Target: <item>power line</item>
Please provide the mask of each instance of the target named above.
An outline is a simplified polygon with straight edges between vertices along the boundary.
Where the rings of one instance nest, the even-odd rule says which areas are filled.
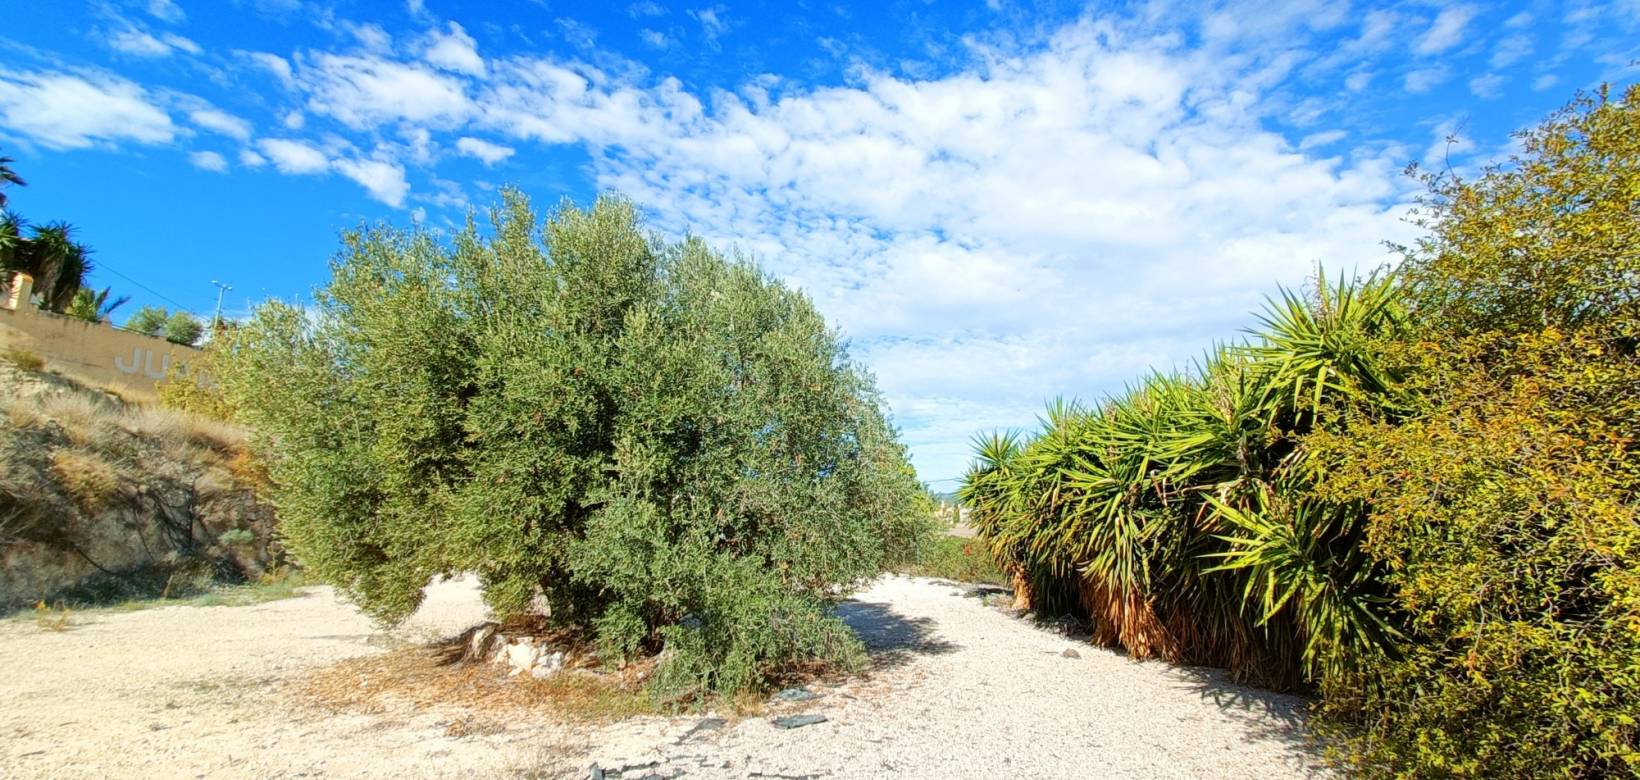
[[[105,270],[123,279],[133,285],[183,310],[192,312],[191,307],[181,303],[145,285],[113,268],[99,259],[95,264],[94,270]]]

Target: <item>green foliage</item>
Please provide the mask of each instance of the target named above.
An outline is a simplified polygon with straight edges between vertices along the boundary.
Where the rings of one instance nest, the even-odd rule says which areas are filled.
[[[1364,547],[1387,566],[1395,597],[1412,617],[1404,658],[1339,682],[1326,710],[1341,725],[1352,764],[1373,775],[1543,776],[1594,777],[1640,774],[1640,464],[1632,441],[1640,418],[1640,223],[1632,209],[1640,184],[1640,89],[1630,88],[1619,102],[1600,96],[1580,99],[1522,138],[1523,155],[1470,181],[1437,179],[1425,213],[1431,237],[1408,251],[1404,268],[1419,327],[1413,337],[1382,345],[1416,404],[1403,419],[1360,418],[1340,434],[1314,437],[1312,445],[1331,466],[1327,497],[1371,504]]]
[[[196,345],[204,334],[204,325],[201,320],[190,313],[183,311],[178,311],[171,314],[166,320],[161,332],[166,340],[180,345],[191,346]]]
[[[140,307],[128,318],[123,327],[128,330],[151,336],[159,336],[170,316],[167,308],[145,305]]]
[[[8,186],[26,186],[26,182],[12,169],[11,164],[15,159],[0,155],[0,209],[6,208],[8,196],[4,189]]]
[[[0,271],[27,273],[34,279],[34,292],[41,297],[41,308],[60,313],[67,309],[92,267],[89,248],[74,239],[72,225],[60,221],[31,227],[21,218],[8,214],[0,222]],[[32,236],[24,237],[24,229],[32,230]]]
[[[1640,184],[1640,87],[1618,99],[1582,98],[1522,138],[1523,155],[1470,181],[1431,176],[1421,218],[1430,236],[1409,248],[1394,275],[1319,284],[1311,295],[1284,294],[1269,305],[1250,343],[1214,350],[1193,373],[1150,378],[1091,412],[1055,403],[1036,435],[982,439],[962,493],[994,555],[1036,603],[1078,601],[1094,623],[1096,638],[1138,654],[1227,666],[1244,679],[1316,686],[1339,759],[1365,776],[1626,777],[1640,772],[1640,466],[1632,446],[1640,420],[1640,222],[1632,209]]]
[[[927,541],[913,558],[900,565],[898,570],[910,575],[954,580],[958,582],[1001,585],[1008,585],[1008,579],[989,554],[984,542],[978,539],[963,538],[949,535],[937,535]]]
[[[509,192],[487,239],[471,224],[446,248],[424,234],[375,229],[351,233],[312,309],[269,303],[233,338],[213,369],[236,415],[258,431],[288,544],[307,567],[386,621],[409,615],[432,575],[476,571],[497,614],[520,614],[542,595],[556,624],[595,631],[606,655],[665,647],[656,690],[671,698],[746,689],[789,664],[813,657],[846,662],[859,656],[857,642],[829,612],[828,594],[877,571],[888,545],[911,528],[922,493],[883,414],[870,376],[855,365],[809,301],[741,261],[722,258],[696,239],[668,245],[641,233],[632,205],[606,197],[587,211],[565,204],[541,227],[523,197]]]
[[[111,301],[109,299],[111,291],[108,287],[98,291],[82,287],[76,291],[70,304],[64,312],[67,316],[94,323],[108,322],[113,312],[129,301],[129,296],[122,296]]]

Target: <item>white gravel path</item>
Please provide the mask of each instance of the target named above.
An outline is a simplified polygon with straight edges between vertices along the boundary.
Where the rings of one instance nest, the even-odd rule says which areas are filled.
[[[722,724],[701,718],[643,718],[597,729],[516,719],[497,732],[449,737],[445,727],[468,712],[389,710],[341,715],[296,706],[284,685],[315,666],[378,651],[395,642],[453,633],[483,617],[471,581],[439,584],[413,622],[393,635],[379,631],[326,588],[312,588],[299,598],[250,607],[177,607],[83,617],[70,631],[48,632],[23,619],[0,623],[0,777],[585,777],[594,762],[614,778],[664,777],[985,778],[1181,777],[1272,778],[1315,775],[1322,771],[1305,741],[1301,700],[1229,684],[1219,672],[1136,662],[1040,628],[984,604],[962,587],[930,579],[883,578],[842,607],[872,649],[878,666],[866,680],[813,689],[821,698]],[[772,717],[796,712],[824,715],[823,723],[787,730],[774,728]]]

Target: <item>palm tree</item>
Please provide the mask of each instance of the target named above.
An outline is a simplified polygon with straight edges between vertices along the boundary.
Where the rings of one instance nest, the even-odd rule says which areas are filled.
[[[9,185],[26,186],[26,182],[13,171],[9,164],[15,161],[11,157],[0,156],[0,209],[6,208],[7,198],[4,187]]]
[[[109,301],[110,287],[97,292],[88,287],[81,287],[76,291],[70,304],[64,313],[68,316],[95,323],[110,322],[112,313],[130,301],[130,296],[125,296]]]
[[[26,272],[35,279],[34,288],[42,297],[44,309],[61,313],[72,303],[75,293],[82,285],[85,275],[93,268],[89,257],[91,250],[73,239],[73,228],[65,222],[58,221],[34,228],[33,236],[20,244],[14,252],[6,270]]]
[[[23,232],[28,224],[19,216],[7,212],[0,214],[0,270],[10,271],[14,270],[14,260],[24,241]]]

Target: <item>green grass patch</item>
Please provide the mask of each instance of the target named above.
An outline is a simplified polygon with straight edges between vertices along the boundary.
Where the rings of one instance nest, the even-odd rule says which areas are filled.
[[[917,552],[914,562],[900,567],[900,573],[918,576],[948,579],[963,582],[1007,586],[1008,579],[991,558],[982,540],[946,535],[939,535]]]

